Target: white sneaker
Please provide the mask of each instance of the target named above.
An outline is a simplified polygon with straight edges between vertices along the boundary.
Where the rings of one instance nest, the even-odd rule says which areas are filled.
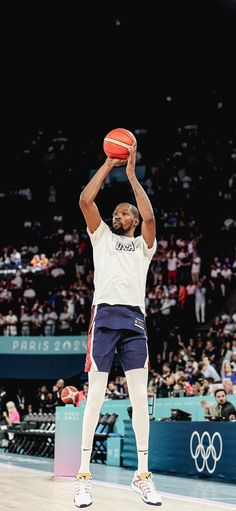
[[[142,499],[145,503],[158,506],[162,505],[162,500],[159,494],[156,489],[153,481],[151,472],[145,472],[140,474],[136,471],[133,478],[131,485],[132,489],[140,494],[141,494]]]
[[[90,473],[78,473],[76,476],[76,485],[75,489],[74,502],[76,506],[81,508],[86,507],[92,504],[93,500],[92,497],[91,488],[92,478]]]

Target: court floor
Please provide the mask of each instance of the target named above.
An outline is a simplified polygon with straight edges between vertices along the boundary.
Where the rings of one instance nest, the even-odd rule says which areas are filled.
[[[17,509],[19,511],[67,511],[78,509],[73,505],[74,477],[59,477],[54,475],[53,468],[53,460],[50,459],[18,455],[13,455],[9,453],[0,452],[0,511]],[[204,508],[209,511],[218,509],[223,511],[229,509],[236,511],[236,485],[192,478],[187,478],[157,474],[152,474],[163,500],[163,505],[160,509],[167,511],[200,511]],[[111,467],[93,463],[91,469],[94,481],[93,490],[93,504],[91,508],[95,511],[137,511],[147,509],[147,505],[141,500],[140,496],[132,491],[130,487],[133,471],[118,467]]]

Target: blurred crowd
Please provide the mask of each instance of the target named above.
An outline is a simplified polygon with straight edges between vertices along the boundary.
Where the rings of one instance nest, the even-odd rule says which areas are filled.
[[[235,129],[231,126],[223,130],[220,122],[212,126],[184,123],[171,128],[166,136],[158,141],[154,130],[130,127],[137,139],[138,145],[137,167],[144,169],[142,182],[153,204],[157,222],[157,250],[149,269],[146,293],[146,318],[150,358],[150,377],[147,392],[161,396],[206,394],[214,382],[222,381],[228,393],[234,393],[236,354],[236,261],[236,219],[235,214],[236,192],[236,152]],[[47,131],[40,130],[25,135],[15,150],[13,166],[20,171],[17,181],[9,171],[0,187],[0,209],[3,220],[0,250],[0,336],[87,335],[93,292],[93,263],[90,243],[78,203],[80,191],[89,178],[89,173],[103,162],[102,140],[109,128],[97,135],[81,141],[81,145],[74,156],[72,135],[61,130]],[[107,179],[98,197],[97,204],[105,221],[109,224],[113,207],[120,201],[134,202],[130,188],[124,178],[124,169],[120,167],[120,177],[114,186],[111,178]],[[118,364],[111,375],[107,395],[127,396],[127,387],[118,380],[125,377]]]

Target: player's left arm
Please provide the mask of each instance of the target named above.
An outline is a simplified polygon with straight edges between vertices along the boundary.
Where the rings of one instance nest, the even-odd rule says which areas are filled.
[[[140,214],[142,218],[142,222],[141,231],[143,237],[149,248],[153,246],[154,241],[156,237],[156,223],[153,209],[150,201],[144,189],[138,180],[135,173],[136,155],[137,147],[136,142],[129,150],[130,154],[127,162],[126,173],[132,188],[135,196],[138,209]]]

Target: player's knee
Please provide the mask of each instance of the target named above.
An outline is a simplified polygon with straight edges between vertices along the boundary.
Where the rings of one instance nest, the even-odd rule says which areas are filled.
[[[90,390],[87,397],[87,404],[91,404],[94,406],[98,406],[103,403],[105,396],[105,392],[104,395],[97,389],[96,388],[91,390]]]
[[[143,391],[141,391],[132,395],[132,398],[130,395],[130,399],[133,407],[138,406],[136,407],[142,408],[142,406],[146,407],[147,399],[147,391],[146,389]]]

